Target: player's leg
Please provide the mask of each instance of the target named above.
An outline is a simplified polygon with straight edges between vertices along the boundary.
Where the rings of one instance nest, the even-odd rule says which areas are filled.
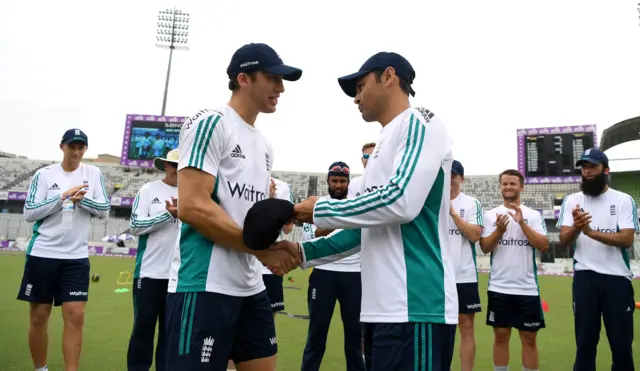
[[[597,273],[590,271],[574,271],[572,290],[573,294],[574,328],[576,344],[576,353],[574,365],[574,371],[596,371],[596,362],[597,346],[600,338],[602,302],[600,297],[601,285],[598,281]]]
[[[511,295],[488,291],[487,319],[486,324],[494,328],[493,362],[495,371],[507,371],[509,362],[509,343],[511,334],[512,318],[513,313]]]
[[[371,371],[372,367],[372,358],[373,336],[373,330],[374,324],[368,323],[362,323],[362,342],[365,365],[366,371]]]
[[[160,308],[157,304],[155,289],[156,289],[155,280],[147,278],[138,278],[134,280],[133,291],[133,327],[130,338],[127,354],[127,365],[128,371],[148,371],[153,361],[153,352],[156,327]]]
[[[457,285],[459,305],[459,320],[458,325],[460,333],[460,337],[461,341],[460,346],[461,371],[469,371],[473,370],[476,352],[476,347],[474,325],[474,318],[476,313],[481,311],[481,306],[477,283],[461,283]]]
[[[304,350],[301,371],[318,371],[326,348],[327,336],[331,321],[334,312],[336,297],[335,285],[333,284],[334,272],[320,269],[314,269],[309,277],[308,295],[309,319],[309,324],[307,340]]]
[[[612,371],[634,370],[632,343],[633,343],[634,330],[633,317],[635,308],[633,287],[631,281],[625,277],[601,275],[602,282],[606,282],[607,290],[604,292],[602,304],[603,314],[603,320],[612,355]]]
[[[90,263],[88,258],[82,259],[70,259],[62,261],[60,279],[60,286],[55,301],[62,304],[63,328],[63,352],[65,367],[65,371],[77,371],[79,367],[79,363],[82,349],[85,308],[88,296],[90,277]]]
[[[362,285],[360,272],[331,272],[336,275],[334,283],[338,301],[340,305],[341,318],[343,323],[344,339],[344,350],[346,362],[346,370],[350,371],[354,370],[361,371],[365,369],[362,350],[362,329],[360,321]]]
[[[525,296],[519,295],[513,297],[517,300],[519,310],[514,312],[514,325],[519,331],[522,348],[522,363],[525,371],[539,370],[539,355],[537,345],[537,333],[540,329],[545,328],[545,322],[541,304],[540,296]]]
[[[243,298],[208,292],[192,292],[188,293],[167,293],[166,324],[167,329],[165,370],[170,371],[225,371],[234,341],[234,336]]]
[[[17,299],[20,300],[30,302],[28,341],[33,363],[36,369],[42,368],[47,365],[48,337],[48,321],[50,316],[56,288],[58,284],[59,268],[58,260],[35,257],[27,255],[21,284]]]
[[[258,294],[243,298],[241,307],[238,316],[237,324],[231,356],[238,371],[274,371],[276,366],[277,341],[276,337],[274,320],[268,295],[266,290]]]
[[[165,371],[166,355],[166,298],[169,279],[164,279],[162,280],[158,280],[155,291],[156,295],[155,300],[159,309],[157,318],[158,322],[158,336],[156,344],[155,365],[157,371]]]

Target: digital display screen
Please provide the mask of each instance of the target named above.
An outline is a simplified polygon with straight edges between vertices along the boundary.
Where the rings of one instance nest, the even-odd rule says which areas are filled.
[[[525,183],[539,184],[544,183],[577,183],[581,181],[581,169],[574,165],[586,149],[597,148],[596,126],[592,125],[588,126],[574,126],[520,129],[517,131],[518,149],[518,170],[525,176]]]
[[[152,160],[156,157],[165,157],[168,152],[178,147],[178,143],[181,125],[176,123],[151,121],[137,121],[133,120],[131,124],[131,132],[128,145],[128,159],[133,160]]]

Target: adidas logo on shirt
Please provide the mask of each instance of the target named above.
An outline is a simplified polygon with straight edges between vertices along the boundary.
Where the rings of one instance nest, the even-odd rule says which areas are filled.
[[[237,144],[233,150],[232,149],[231,156],[233,158],[238,158],[245,159],[245,157],[242,153],[241,147],[238,145]]]
[[[157,197],[153,199],[151,203],[152,204],[160,204],[161,202],[158,197]]]
[[[49,190],[58,190],[60,189],[58,185],[56,184],[58,183],[54,183],[50,188],[49,186]]]

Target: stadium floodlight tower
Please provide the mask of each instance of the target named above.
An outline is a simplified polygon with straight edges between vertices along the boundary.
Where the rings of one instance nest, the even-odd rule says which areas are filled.
[[[168,48],[170,51],[163,100],[161,116],[165,116],[166,105],[169,82],[172,60],[172,56],[174,49],[181,50],[188,50],[188,34],[190,14],[174,8],[159,11],[158,15],[156,46],[162,48]]]

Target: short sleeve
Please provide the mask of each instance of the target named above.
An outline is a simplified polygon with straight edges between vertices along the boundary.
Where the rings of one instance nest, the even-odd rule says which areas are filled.
[[[222,117],[219,112],[211,110],[206,110],[200,112],[185,122],[181,128],[179,140],[179,150],[180,154],[178,168],[180,170],[189,167],[198,169],[217,177],[221,160],[226,147],[226,137]]]
[[[487,237],[491,235],[496,229],[495,222],[495,216],[490,212],[488,212],[484,214],[483,219],[483,226],[482,230],[481,237]]]
[[[465,219],[468,223],[480,226],[484,225],[483,224],[483,215],[481,206],[478,200],[474,199],[469,199],[468,207],[467,211],[465,215]]]
[[[547,234],[547,230],[545,222],[540,212],[533,210],[531,216],[532,214],[531,222],[530,226],[537,232],[546,236]]]
[[[575,205],[574,203],[572,206],[571,201],[572,197],[570,195],[565,197],[561,206],[559,218],[556,225],[559,229],[560,227],[565,226],[571,227],[573,224],[573,216],[572,212]]]
[[[624,198],[622,202],[619,207],[618,224],[619,229],[633,229],[637,232],[640,231],[639,224],[638,216],[638,212],[636,204],[632,197],[628,195],[624,195]]]

